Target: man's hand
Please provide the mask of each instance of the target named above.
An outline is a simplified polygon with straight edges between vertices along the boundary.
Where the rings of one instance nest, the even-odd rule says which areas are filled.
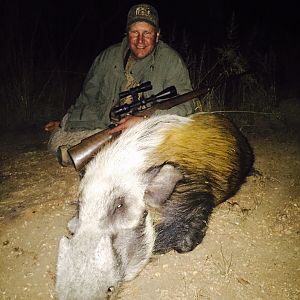
[[[44,130],[47,131],[51,132],[56,129],[60,126],[60,121],[51,121],[44,126]]]
[[[119,132],[124,130],[145,119],[143,118],[145,117],[133,116],[127,116],[123,118],[117,123],[117,126],[109,131],[108,134],[111,134]]]

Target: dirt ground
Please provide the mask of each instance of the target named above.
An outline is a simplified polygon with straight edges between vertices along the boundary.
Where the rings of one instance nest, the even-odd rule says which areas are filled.
[[[205,239],[194,251],[186,254],[178,254],[174,252],[154,257],[137,278],[123,286],[119,298],[124,300],[135,299],[151,300],[156,299],[194,299],[300,299],[300,227],[300,144],[296,129],[293,134],[289,129],[264,123],[246,133],[256,155],[255,167],[259,174],[249,177],[236,196],[217,207],[213,213]],[[46,136],[40,131],[7,134],[1,137],[0,153],[1,157],[0,216],[1,233],[0,282],[0,299],[53,299],[58,245],[60,238],[67,233],[66,226],[67,222],[74,214],[76,207],[75,203],[79,178],[76,172],[70,167],[64,168],[59,166],[53,156],[46,151]]]

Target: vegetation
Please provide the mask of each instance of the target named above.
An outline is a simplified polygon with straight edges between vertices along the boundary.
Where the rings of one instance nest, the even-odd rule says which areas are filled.
[[[205,111],[227,111],[270,112],[277,105],[275,72],[276,58],[271,48],[267,49],[262,52],[258,49],[248,49],[247,53],[243,53],[239,38],[238,27],[233,13],[230,23],[227,29],[227,35],[222,47],[213,48],[204,43],[200,52],[196,54],[190,46],[190,40],[184,31],[181,40],[184,42],[178,48],[187,62],[194,88],[205,86],[216,86],[204,99],[200,99],[198,103],[198,109]]]

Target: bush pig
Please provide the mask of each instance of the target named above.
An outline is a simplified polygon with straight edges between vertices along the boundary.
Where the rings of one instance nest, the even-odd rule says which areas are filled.
[[[133,279],[145,266],[153,252],[164,253],[173,249],[179,252],[191,251],[201,242],[205,234],[209,217],[214,207],[236,193],[252,168],[253,156],[251,149],[246,139],[236,127],[226,118],[220,115],[208,113],[198,113],[186,118],[174,115],[154,116],[127,129],[115,140],[106,144],[103,148],[87,166],[79,187],[79,206],[78,215],[69,222],[69,228],[73,234],[72,238],[63,237],[60,242],[57,269],[56,291],[60,299],[108,299],[123,281]],[[160,221],[154,226],[148,207],[155,207],[160,213]]]

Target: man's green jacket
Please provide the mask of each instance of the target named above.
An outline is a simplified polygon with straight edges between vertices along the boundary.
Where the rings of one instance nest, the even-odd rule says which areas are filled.
[[[99,128],[104,130],[110,123],[109,113],[112,107],[119,104],[119,94],[125,85],[127,80],[125,76],[124,65],[124,58],[128,50],[127,38],[125,37],[121,43],[112,46],[101,52],[94,61],[88,73],[84,83],[82,91],[76,101],[75,105],[71,106],[68,112],[68,117],[65,126],[65,131],[74,131]],[[159,92],[168,87],[173,85],[176,87],[178,94],[186,93],[192,90],[189,74],[186,65],[178,53],[162,41],[159,41],[154,51],[147,57],[136,62],[133,67],[132,72],[133,77],[140,83],[151,81],[153,89],[143,94],[148,97]],[[168,113],[186,116],[193,113],[193,102],[190,101],[165,111],[156,111],[156,114],[164,114]]]

